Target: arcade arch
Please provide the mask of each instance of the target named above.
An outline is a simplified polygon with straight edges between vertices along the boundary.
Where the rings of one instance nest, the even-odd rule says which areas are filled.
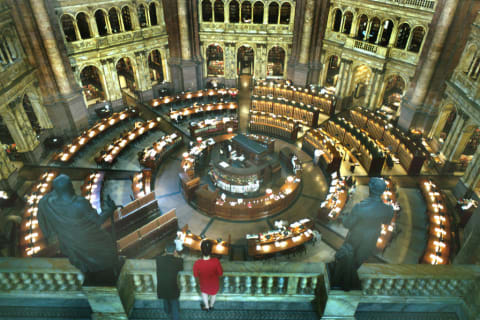
[[[80,74],[80,78],[83,90],[84,97],[88,107],[89,106],[96,104],[100,102],[106,101],[106,96],[104,80],[102,75],[98,68],[94,66],[88,66],[82,69]]]
[[[279,46],[275,46],[270,49],[268,53],[267,66],[267,77],[271,77],[280,78],[284,76],[285,66],[285,58],[286,54],[284,49]]]

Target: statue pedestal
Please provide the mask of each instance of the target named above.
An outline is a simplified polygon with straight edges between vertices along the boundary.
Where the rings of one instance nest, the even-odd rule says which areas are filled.
[[[123,305],[120,298],[119,293],[116,287],[87,286],[83,286],[82,290],[87,298],[92,310],[92,319],[94,320],[98,319],[107,320],[128,320],[128,317],[126,313]]]

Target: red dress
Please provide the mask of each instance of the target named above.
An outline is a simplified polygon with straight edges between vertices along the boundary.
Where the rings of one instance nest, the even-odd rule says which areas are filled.
[[[217,258],[211,258],[207,260],[200,259],[195,262],[193,266],[193,272],[195,277],[199,278],[200,291],[209,295],[214,295],[218,293],[219,287],[219,277],[222,276],[223,272],[222,266]]]

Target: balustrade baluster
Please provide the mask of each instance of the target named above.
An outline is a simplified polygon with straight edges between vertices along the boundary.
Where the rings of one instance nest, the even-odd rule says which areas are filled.
[[[318,277],[314,276],[316,277],[311,278],[311,284],[309,293],[311,294],[315,294],[318,280]]]
[[[234,293],[241,293],[241,277],[239,276],[235,276],[235,280]]]
[[[284,277],[280,277],[278,278],[277,287],[277,293],[283,293],[284,291]]]
[[[223,292],[224,293],[228,293],[230,292],[229,285],[229,276],[224,276]]]
[[[186,293],[189,292],[187,285],[186,276],[187,275],[181,274],[180,275],[180,290],[182,293]]]
[[[195,277],[192,274],[190,277],[190,285],[191,291],[189,292],[193,292],[196,291],[197,284],[196,281]]]
[[[251,280],[252,280],[250,276],[246,276],[245,281],[245,292],[246,294],[250,294],[251,292]]]
[[[274,277],[273,276],[269,276],[267,280],[267,288],[266,292],[268,295],[272,294],[272,290],[274,279]]]
[[[302,277],[300,283],[300,293],[305,294],[307,292],[307,288],[308,278],[306,277]]]
[[[260,276],[258,276],[256,280],[256,294],[262,294],[262,277]]]
[[[297,293],[298,285],[299,278],[297,277],[288,277],[287,288],[287,294],[295,294]]]

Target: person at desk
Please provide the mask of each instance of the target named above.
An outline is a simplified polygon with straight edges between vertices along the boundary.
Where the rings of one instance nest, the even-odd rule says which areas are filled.
[[[389,225],[394,215],[392,206],[386,205],[383,201],[381,197],[387,186],[385,182],[382,178],[371,178],[369,184],[369,190],[370,194],[368,198],[355,205],[350,213],[343,214],[343,225],[350,230],[345,241],[335,255],[335,263],[328,265],[329,270],[332,274],[331,278],[332,287],[338,287],[344,290],[348,290],[356,288],[360,286],[356,270],[376,251],[376,244],[381,232],[381,224]]]

